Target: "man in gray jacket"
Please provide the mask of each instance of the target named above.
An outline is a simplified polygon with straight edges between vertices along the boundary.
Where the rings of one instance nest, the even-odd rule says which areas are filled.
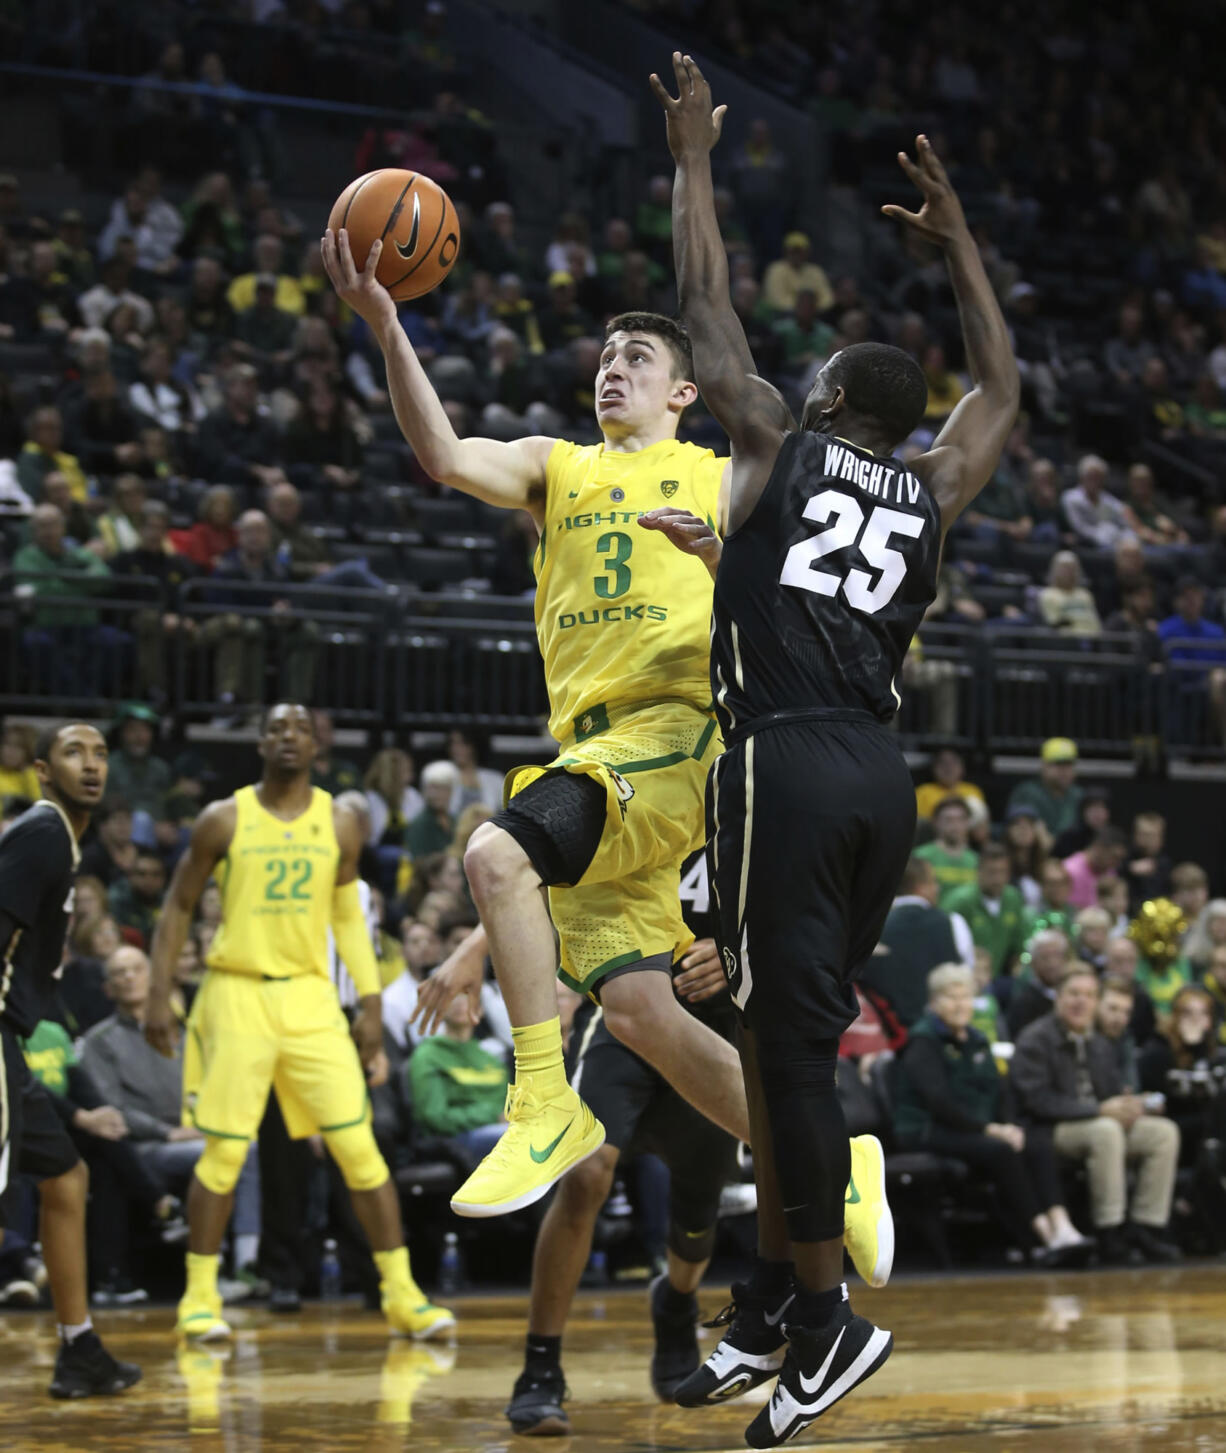
[[[116,1006],[116,1013],[90,1029],[82,1041],[81,1062],[107,1101],[122,1112],[130,1141],[157,1178],[181,1194],[204,1147],[204,1137],[195,1127],[181,1123],[183,1064],[181,1042],[172,1059],[159,1054],[145,1040],[142,1027],[150,985],[150,965],[146,954],[133,946],[123,946],[113,952],[105,964],[105,989]],[[234,1220],[236,1271],[254,1261],[258,1247],[260,1216],[258,1161],[254,1153],[249,1156],[237,1187]]]
[[[1126,1092],[1114,1047],[1094,1029],[1099,990],[1096,974],[1085,966],[1069,970],[1057,993],[1054,1010],[1026,1027],[1017,1040],[1009,1074],[1023,1114],[1035,1125],[1051,1125],[1055,1147],[1061,1155],[1087,1163],[1092,1215],[1102,1257],[1108,1262],[1179,1260],[1179,1250],[1163,1235],[1170,1215],[1180,1143],[1178,1127],[1164,1116],[1147,1113],[1142,1097]],[[1138,1165],[1135,1188],[1128,1208],[1126,1171],[1129,1161]]]

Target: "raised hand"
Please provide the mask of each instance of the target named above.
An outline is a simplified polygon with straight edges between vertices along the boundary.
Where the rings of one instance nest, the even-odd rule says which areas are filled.
[[[719,139],[727,107],[723,105],[713,109],[709,86],[692,57],[674,51],[672,61],[679,94],[674,100],[655,72],[650,77],[650,83],[665,112],[669,147],[674,159],[678,161],[686,154],[710,152]]]
[[[897,205],[889,204],[882,207],[883,214],[907,224],[927,240],[944,247],[957,240],[970,237],[961,204],[944,168],[927,137],[921,134],[917,139],[917,161],[913,162],[904,152],[898,152],[901,167],[924,197],[923,204],[917,214]]]
[[[362,270],[357,269],[351,252],[347,230],[342,228],[335,232],[329,228],[321,240],[321,256],[326,273],[340,299],[373,329],[378,322],[396,320],[396,306],[387,290],[378,282],[375,274],[382,247],[382,240],[377,238],[372,245]]]

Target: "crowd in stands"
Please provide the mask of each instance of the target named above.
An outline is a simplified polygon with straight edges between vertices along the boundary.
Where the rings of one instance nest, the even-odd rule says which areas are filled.
[[[642,175],[640,196],[613,212],[564,211],[545,233],[527,222],[442,4],[104,6],[106,25],[52,29],[32,14],[2,34],[24,60],[111,70],[205,90],[140,89],[105,112],[122,170],[102,208],[35,205],[16,176],[0,176],[0,566],[25,678],[51,700],[122,679],[132,699],[114,714],[110,794],[84,853],[58,1024],[29,1050],[89,1158],[96,1189],[93,1284],[104,1299],[140,1292],[135,1245],[182,1237],[178,1205],[199,1141],[180,1121],[173,1067],[151,1061],[138,1034],[150,934],[185,831],[216,788],[216,769],[196,750],[159,755],[175,652],[204,661],[225,720],[243,721],[270,692],[310,700],[322,644],[310,601],[357,592],[397,610],[422,587],[416,543],[457,557],[448,579],[505,596],[531,593],[531,528],[441,496],[399,437],[374,341],[325,285],[316,239],[329,197],[310,214],[283,202],[304,183],[283,173],[288,121],[249,100],[259,88],[363,100],[395,97],[409,74],[428,105],[402,127],[354,126],[353,171],[403,164],[437,177],[458,203],[465,247],[446,287],[401,309],[402,322],[460,434],[596,436],[593,388],[604,319],[624,310],[674,311],[668,175]],[[796,216],[792,141],[759,117],[734,124],[716,156],[717,199],[736,307],[759,367],[797,408],[822,364],[845,343],[883,338],[913,353],[929,379],[929,416],[903,452],[925,448],[967,388],[953,303],[939,258],[903,248],[873,207],[906,196],[892,153],[927,128],[964,198],[1014,334],[1026,405],[994,479],[950,536],[932,623],[1058,638],[1090,653],[1105,636],[1134,658],[1139,692],[1171,670],[1207,742],[1226,735],[1226,146],[1226,112],[1197,49],[1139,6],[1074,15],[1045,1],[987,23],[965,11],[917,14],[912,5],[806,7],[715,1],[683,12],[728,59],[814,111],[830,135],[831,189],[864,245],[855,253]],[[1108,1261],[1220,1248],[1226,997],[1226,900],[1209,900],[1206,866],[1181,859],[1158,811],[1115,823],[1109,796],[1079,784],[1076,745],[1053,738],[1038,773],[992,812],[954,749],[938,752],[918,794],[921,834],[847,1040],[846,1094],[872,1091],[875,1122],[895,1147],[966,1163],[997,1188],[1009,1243],[1075,1259],[1091,1234]],[[471,1156],[494,1135],[510,1034],[492,982],[475,1033],[454,1013],[436,1040],[410,1026],[418,985],[474,924],[460,861],[467,838],[501,798],[481,740],[458,728],[430,764],[393,745],[358,764],[335,754],[329,716],[318,714],[318,785],[367,796],[373,930],[386,988],[388,1079],[374,1096],[381,1145],[400,1167],[429,1139]],[[30,728],[10,718],[0,743],[5,823],[36,793]],[[253,1155],[233,1245],[234,1296],[255,1285],[262,1199]],[[929,698],[934,731],[957,735],[949,677],[917,647],[905,680]],[[197,985],[221,905],[209,890],[178,970],[184,1009]],[[64,98],[70,164],[97,175],[79,106]],[[278,25],[284,46],[240,47],[220,17]],[[99,604],[136,579],[157,588],[118,625]],[[683,435],[721,449],[720,431],[698,406]],[[183,610],[186,586],[206,591],[204,616]],[[1138,53],[1154,89],[1134,92]],[[390,550],[372,524],[410,543]],[[32,1284],[18,1264],[3,1284]]]
[[[1206,868],[1181,858],[1161,813],[1150,809],[1117,824],[1108,791],[1082,782],[1076,744],[1052,738],[1036,774],[991,809],[954,748],[940,750],[917,788],[917,843],[879,944],[859,983],[860,1016],[844,1038],[839,1082],[850,1120],[881,1135],[891,1154],[920,1156],[930,1173],[986,1201],[999,1227],[992,1240],[1043,1265],[1161,1262],[1226,1250],[1226,899],[1210,899]],[[141,1299],[140,1273],[159,1244],[182,1240],[181,1200],[203,1142],[182,1111],[183,1055],[165,1061],[146,1044],[140,1027],[149,986],[148,954],[169,877],[196,814],[218,791],[218,775],[195,749],[170,760],[160,750],[158,717],[146,703],[124,703],[111,724],[111,791],[84,844],[56,1019],[42,1024],[26,1046],[31,1065],[53,1092],[92,1171],[91,1266],[96,1298],[121,1302]],[[365,765],[337,751],[330,716],[317,711],[316,785],[363,798],[369,837],[361,866],[384,993],[385,1054],[371,1094],[379,1143],[394,1170],[428,1159],[471,1167],[500,1134],[512,1036],[493,975],[487,975],[475,1024],[462,997],[446,1009],[434,1034],[414,1020],[420,983],[461,945],[477,922],[462,867],[467,839],[499,802],[499,775],[483,764],[484,743],[465,730],[448,733],[443,753],[420,769],[403,748],[381,748]],[[227,1296],[257,1296],[286,1274],[253,1147],[238,1192]],[[32,727],[10,718],[0,739],[0,791],[7,825],[32,794]],[[190,1008],[221,913],[220,891],[210,884],[176,970],[180,1013]],[[19,1259],[31,1251],[19,1237],[0,1252],[0,1299],[34,1299]],[[316,1238],[345,1230],[322,1168],[324,1191],[308,1202]],[[649,1177],[637,1195],[647,1203],[660,1189]]]

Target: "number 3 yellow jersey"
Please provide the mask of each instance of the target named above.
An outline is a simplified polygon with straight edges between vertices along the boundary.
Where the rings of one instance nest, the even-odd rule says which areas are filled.
[[[727,460],[695,445],[668,439],[639,452],[625,453],[558,440],[547,461],[544,527],[534,560],[537,583],[535,614],[551,707],[549,730],[558,742],[584,738],[607,727],[610,710],[660,698],[685,699],[701,709],[710,706],[709,649],[713,581],[703,561],[679,551],[663,534],[638,527],[638,516],[665,505],[685,509],[716,526],[721,482]]]
[[[222,921],[206,957],[208,968],[278,978],[313,974],[328,975],[328,935],[335,882],[340,853],[334,827],[331,795],[314,788],[310,806],[294,820],[281,820],[261,806],[254,787],[248,785],[234,794],[237,811],[234,836],[217,874],[222,894]]]

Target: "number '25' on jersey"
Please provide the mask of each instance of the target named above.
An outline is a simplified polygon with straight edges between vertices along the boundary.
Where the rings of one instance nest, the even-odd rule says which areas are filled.
[[[712,687],[724,734],[777,711],[865,711],[881,721],[890,719],[899,705],[895,682],[913,636],[935,595],[941,544],[941,514],[928,489],[897,460],[881,458],[831,436],[801,430],[786,436],[764,491],[747,520],[726,539],[715,587],[712,632]]]

